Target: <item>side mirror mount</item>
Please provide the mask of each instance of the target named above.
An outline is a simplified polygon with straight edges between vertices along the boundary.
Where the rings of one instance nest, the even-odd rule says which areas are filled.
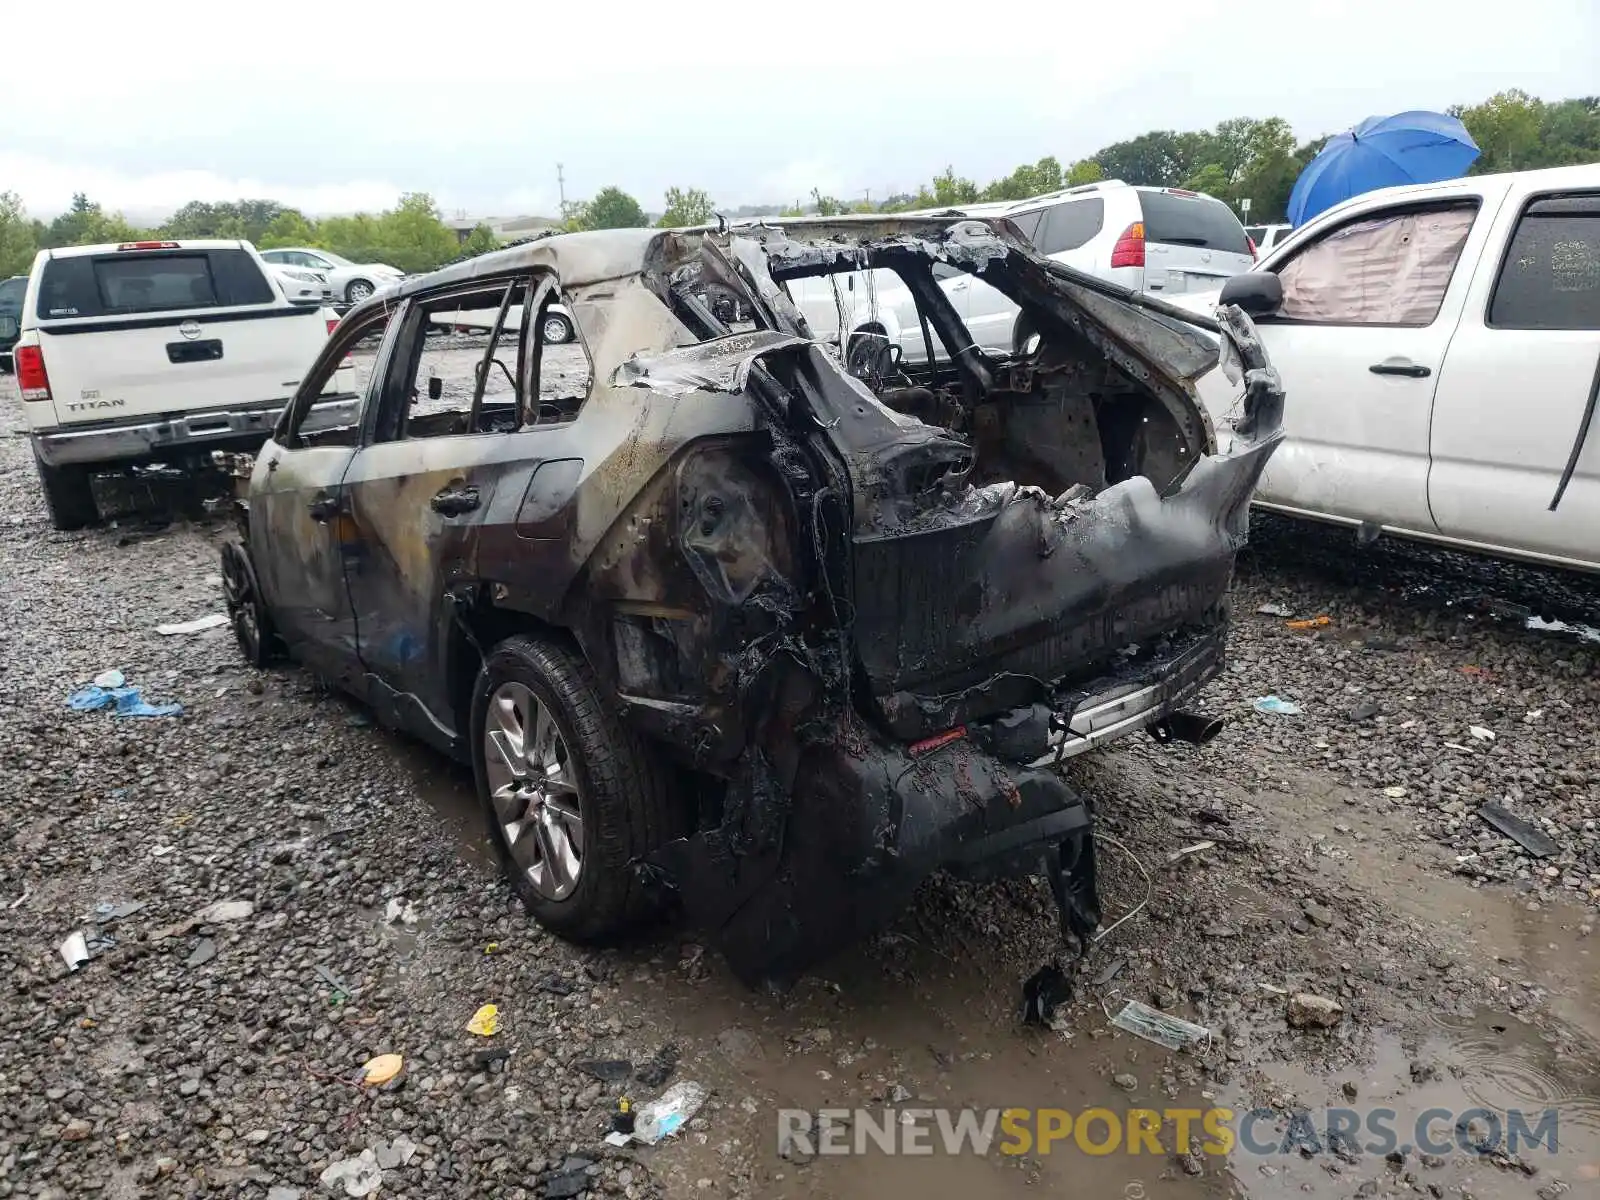
[[[442,380],[436,376],[430,376],[427,386],[427,395],[430,400],[439,400],[442,396],[443,387]]]
[[[1269,315],[1278,311],[1283,302],[1283,289],[1280,277],[1273,272],[1253,271],[1231,276],[1223,286],[1219,298],[1219,305],[1236,305],[1251,317]]]

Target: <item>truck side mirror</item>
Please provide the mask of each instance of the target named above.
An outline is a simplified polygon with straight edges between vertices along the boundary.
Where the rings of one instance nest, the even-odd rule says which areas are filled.
[[[1282,305],[1283,289],[1280,277],[1273,272],[1255,271],[1231,276],[1222,287],[1218,301],[1220,305],[1236,305],[1251,317],[1275,313]]]

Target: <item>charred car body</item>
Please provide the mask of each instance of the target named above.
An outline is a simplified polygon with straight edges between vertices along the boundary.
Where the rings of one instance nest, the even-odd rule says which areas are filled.
[[[1048,873],[1067,933],[1081,942],[1098,922],[1090,812],[1053,767],[1059,760],[1136,729],[1197,740],[1182,706],[1222,666],[1230,577],[1256,479],[1279,438],[1283,395],[1241,308],[1226,304],[1213,324],[1038,258],[1003,220],[848,218],[712,231],[616,231],[552,237],[414,280],[351,311],[254,465],[243,463],[242,542],[225,548],[224,575],[241,645],[258,662],[283,649],[368,702],[382,719],[473,763],[492,839],[529,910],[557,933],[604,937],[674,893],[746,980],[784,980],[887,919],[931,870]],[[816,343],[782,285],[803,275],[892,268],[919,299],[928,361]],[[455,409],[427,413],[421,363],[430,311],[451,304],[497,307],[503,316]],[[933,267],[976,272],[1024,308],[1039,336],[1006,360],[973,347]],[[343,431],[298,431],[319,383],[358,340],[386,327],[358,422]],[[1218,352],[1192,325],[1218,329],[1243,371],[1244,431],[1222,456],[1190,385]],[[573,312],[593,382],[552,397],[538,316],[555,301]],[[738,294],[756,328],[733,333],[701,298],[711,289]]]

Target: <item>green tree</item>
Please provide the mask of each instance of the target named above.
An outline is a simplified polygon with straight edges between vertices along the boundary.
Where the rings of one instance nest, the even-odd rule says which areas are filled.
[[[1226,171],[1220,164],[1208,163],[1182,183],[1183,188],[1226,199],[1230,186]]]
[[[706,192],[695,188],[681,190],[670,186],[665,193],[666,210],[658,223],[660,227],[677,228],[698,226],[708,224],[714,215],[713,204]]]
[[[1205,135],[1194,133],[1183,134],[1172,131],[1151,131],[1133,139],[1104,147],[1093,156],[1102,168],[1105,177],[1136,185],[1177,187],[1208,160],[1205,154]]]
[[[845,214],[848,210],[848,206],[836,198],[822,194],[819,188],[813,187],[812,192],[812,203],[815,214],[822,217],[828,217]]]
[[[1529,169],[1549,164],[1539,136],[1545,115],[1543,102],[1515,88],[1497,94],[1477,105],[1452,110],[1461,120],[1482,152],[1470,170],[1477,174]]]
[[[461,254],[472,256],[480,255],[498,249],[500,244],[493,232],[486,224],[478,223],[461,246]]]
[[[1048,156],[1033,164],[1023,164],[1012,171],[1010,175],[990,183],[981,191],[981,198],[986,201],[1021,200],[1061,189],[1064,185],[1063,171],[1058,160],[1052,156]]]
[[[382,213],[375,222],[377,259],[406,272],[429,271],[460,255],[460,244],[454,232],[444,224],[431,195],[424,193],[404,193],[395,208]]]
[[[35,231],[35,223],[29,220],[20,197],[11,192],[0,192],[0,278],[26,273],[38,248]]]
[[[947,166],[943,172],[935,176],[932,182],[933,205],[939,207],[952,207],[970,205],[979,199],[979,191],[975,183],[969,179],[957,177],[952,166]]]
[[[118,213],[107,214],[99,203],[90,201],[84,193],[76,193],[68,211],[55,218],[46,229],[40,244],[50,247],[112,243],[140,240],[149,236],[148,232],[135,229]]]
[[[178,239],[205,238],[241,238],[259,245],[274,221],[287,210],[277,200],[241,200],[212,203],[192,201],[180,208],[160,229],[165,236]]]
[[[1101,164],[1095,159],[1089,158],[1074,162],[1066,173],[1065,186],[1075,187],[1101,181],[1105,176]]]
[[[318,222],[316,244],[356,262],[373,262],[381,255],[379,222],[371,214],[359,213],[352,215],[328,217]]]
[[[593,230],[624,228],[636,228],[648,225],[647,217],[637,200],[616,186],[610,186],[601,190],[586,206],[584,228]]]
[[[259,247],[265,249],[296,246],[319,246],[317,229],[296,209],[284,209],[273,218],[256,242]]]

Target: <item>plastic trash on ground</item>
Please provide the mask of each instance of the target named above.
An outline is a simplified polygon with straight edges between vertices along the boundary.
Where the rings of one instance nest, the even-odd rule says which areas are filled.
[[[154,717],[180,715],[183,710],[180,704],[153,705],[143,701],[138,687],[107,687],[92,685],[73,692],[67,699],[68,706],[76,711],[90,711],[110,707],[119,716]]]
[[[1110,1020],[1113,1025],[1137,1036],[1175,1051],[1210,1039],[1212,1035],[1209,1029],[1169,1015],[1140,1002],[1131,1000]]]
[[[398,1075],[403,1066],[403,1057],[398,1054],[383,1054],[366,1061],[362,1069],[362,1082],[367,1085],[377,1086],[388,1082]]]
[[[74,971],[90,960],[86,937],[83,931],[79,930],[69,935],[59,947],[59,951],[69,971]]]
[[[218,613],[184,622],[164,624],[156,626],[156,633],[164,635],[184,635],[196,633],[228,624],[229,618],[224,614]]]
[[[1299,715],[1302,711],[1301,706],[1296,702],[1285,700],[1275,695],[1268,695],[1257,698],[1252,705],[1255,711],[1266,714],[1284,715],[1288,716]]]
[[[378,1166],[374,1151],[366,1150],[358,1157],[334,1162],[321,1173],[320,1180],[324,1187],[331,1192],[342,1185],[345,1196],[354,1197],[364,1197],[378,1190],[383,1180],[382,1170]]]
[[[1286,622],[1287,628],[1294,630],[1306,630],[1328,626],[1333,623],[1330,616],[1324,614],[1301,620],[1291,620]]]
[[[468,1031],[479,1036],[489,1037],[499,1032],[500,1024],[497,1004],[486,1004],[479,1008],[467,1024]]]
[[[124,674],[120,669],[110,669],[95,676],[92,682],[95,686],[109,689],[122,687],[126,682]]]
[[[636,1113],[634,1139],[649,1146],[674,1134],[694,1116],[708,1096],[708,1091],[704,1086],[692,1081],[682,1081],[667,1089],[660,1097],[639,1107]]]

